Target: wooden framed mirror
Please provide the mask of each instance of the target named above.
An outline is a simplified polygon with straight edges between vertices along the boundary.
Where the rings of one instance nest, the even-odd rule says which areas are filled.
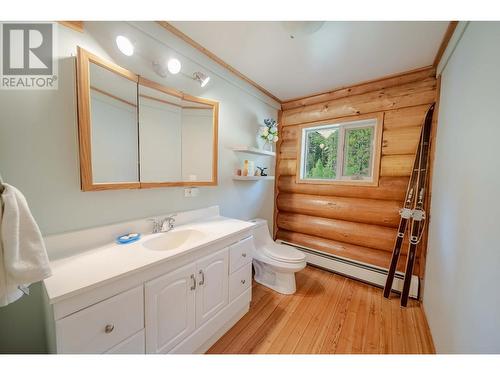
[[[83,191],[121,189],[130,189],[177,186],[217,186],[218,140],[218,102],[189,95],[147,79],[103,59],[83,49],[78,46],[77,65],[77,86],[81,187]]]
[[[160,85],[153,81],[140,77],[138,90],[139,104],[139,122],[140,136],[139,147],[141,171],[141,187],[181,186],[205,186],[216,185],[217,177],[217,143],[218,103],[213,101],[188,95],[176,90]]]

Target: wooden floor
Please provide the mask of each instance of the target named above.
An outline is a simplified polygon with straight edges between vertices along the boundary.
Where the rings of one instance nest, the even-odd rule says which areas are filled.
[[[309,266],[296,275],[297,292],[290,296],[282,295],[254,282],[252,303],[249,311],[240,321],[209,349],[209,354],[234,353],[274,353],[315,353],[396,353],[403,354],[434,353],[435,351],[424,313],[417,301],[411,300],[407,309],[400,308],[397,295],[390,300],[383,299],[381,289],[316,268]]]

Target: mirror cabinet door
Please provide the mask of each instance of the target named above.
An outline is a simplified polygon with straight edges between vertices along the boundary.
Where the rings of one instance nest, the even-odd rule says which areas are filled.
[[[90,62],[89,68],[90,78],[90,101],[92,168],[93,183],[112,183],[139,182],[138,155],[137,83],[126,78],[97,64]]]
[[[181,95],[175,96],[159,90],[163,88],[141,79],[139,87],[139,130],[140,178],[142,183],[178,182],[182,181],[182,116]]]
[[[80,159],[82,186],[83,191],[92,190],[159,187],[164,186],[200,186],[217,185],[217,149],[218,103],[207,99],[197,98],[148,80],[79,48],[77,64]]]
[[[215,110],[214,105],[193,98],[190,100],[183,99],[182,104],[182,179],[186,182],[201,182],[205,183],[212,182],[214,178],[214,164],[216,148],[216,144],[214,128],[214,122]]]

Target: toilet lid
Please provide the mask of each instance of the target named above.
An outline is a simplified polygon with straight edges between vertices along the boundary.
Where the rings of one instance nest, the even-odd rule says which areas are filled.
[[[263,252],[269,257],[278,261],[295,263],[296,262],[301,262],[305,261],[305,254],[291,246],[287,245],[279,244],[276,243],[272,244],[266,244],[263,248]]]

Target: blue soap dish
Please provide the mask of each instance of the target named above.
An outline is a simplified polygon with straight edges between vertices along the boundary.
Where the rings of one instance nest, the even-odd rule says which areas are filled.
[[[138,241],[140,238],[142,236],[138,233],[130,233],[117,237],[116,239],[116,243],[121,244],[126,244]]]

